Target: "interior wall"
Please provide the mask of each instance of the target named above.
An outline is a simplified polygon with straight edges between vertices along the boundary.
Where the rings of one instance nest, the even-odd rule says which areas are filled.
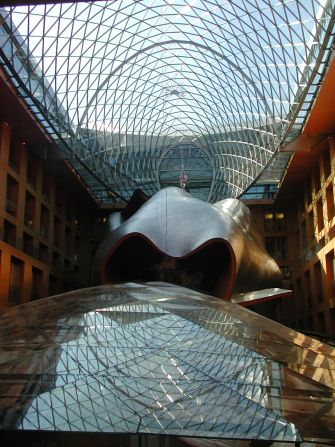
[[[275,310],[276,320],[302,331],[307,332],[325,334],[333,337],[335,333],[335,263],[334,259],[335,239],[335,207],[334,202],[335,164],[334,135],[323,140],[322,144],[313,149],[301,147],[301,151],[315,151],[310,153],[308,168],[305,173],[303,182],[298,181],[281,200],[272,204],[249,205],[265,242],[270,240],[274,250],[272,254],[282,269],[284,287],[293,290],[293,298],[285,298],[277,301]],[[285,223],[284,227],[276,226],[270,232],[265,218],[268,213],[284,213]],[[285,245],[284,254],[281,246]]]
[[[0,290],[0,312],[11,306],[89,285],[90,272],[94,253],[102,237],[101,228],[106,220],[86,210],[57,178],[48,173],[47,162],[38,158],[34,152],[28,136],[25,142],[15,134],[15,128],[6,122],[0,122]]]

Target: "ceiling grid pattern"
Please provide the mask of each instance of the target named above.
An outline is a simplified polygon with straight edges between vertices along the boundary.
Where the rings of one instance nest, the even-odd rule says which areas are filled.
[[[150,195],[166,184],[180,184],[181,178],[185,180],[185,187],[197,197],[214,202],[226,197],[237,197],[247,189],[269,164],[280,145],[295,137],[300,131],[330,54],[334,28],[334,0],[263,0],[257,1],[159,0],[129,1],[112,1],[36,6],[19,6],[0,9],[0,61],[27,103],[57,143],[68,155],[72,165],[99,201],[127,200],[138,187]],[[166,164],[172,152],[186,155],[178,158],[167,179]],[[205,164],[213,172],[204,177],[202,168]]]

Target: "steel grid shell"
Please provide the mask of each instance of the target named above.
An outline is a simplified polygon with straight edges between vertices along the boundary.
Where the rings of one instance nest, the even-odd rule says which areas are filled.
[[[209,157],[212,169],[211,183],[206,192],[206,199],[214,202],[226,197],[237,197],[258,177],[271,160],[280,145],[293,138],[299,133],[330,56],[334,27],[334,0],[263,1],[257,3],[246,0],[227,1],[181,0],[129,1],[113,1],[2,8],[0,24],[0,62],[29,106],[62,149],[73,157],[72,164],[98,199],[103,201],[111,197],[127,200],[137,187],[151,195],[159,189],[159,165],[165,153],[181,144],[192,144]],[[196,182],[199,167],[188,175]],[[175,169],[183,175],[183,167],[181,162]]]

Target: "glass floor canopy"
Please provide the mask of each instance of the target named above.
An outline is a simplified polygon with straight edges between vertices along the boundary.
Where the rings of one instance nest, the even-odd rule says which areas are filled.
[[[262,0],[255,2],[248,0],[120,0],[25,6],[10,6],[0,9],[0,62],[19,93],[98,201],[121,204],[128,200],[135,189],[141,189],[150,196],[166,184],[185,187],[197,197],[213,202],[229,197],[239,197],[272,161],[279,148],[297,136],[301,130],[328,63],[334,38],[335,9],[333,0]]]
[[[200,438],[223,440],[277,441],[286,444],[307,441],[335,443],[334,389],[335,353],[333,348],[236,305],[185,288],[164,283],[127,283],[120,285],[108,285],[74,291],[12,308],[0,318],[0,428],[10,440],[26,432],[40,437],[44,433],[70,434],[74,437],[86,433],[101,433],[111,437],[124,434],[131,435],[176,436],[183,439]]]

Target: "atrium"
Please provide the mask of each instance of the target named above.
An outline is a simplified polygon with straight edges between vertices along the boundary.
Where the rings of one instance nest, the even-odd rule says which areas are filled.
[[[256,316],[243,312],[240,323],[252,339],[260,326],[269,332],[269,344],[277,335],[266,321],[286,330],[280,343],[302,357],[285,357],[284,349],[275,352],[269,381],[274,380],[279,366],[286,381],[280,392],[280,406],[272,395],[266,407],[276,414],[277,406],[286,407],[275,426],[285,425],[281,441],[300,443],[302,439],[334,442],[335,436],[330,427],[334,420],[313,408],[308,415],[323,429],[307,432],[300,413],[291,420],[285,395],[290,393],[291,369],[304,375],[303,380],[318,380],[317,388],[304,384],[311,392],[308,399],[321,398],[335,409],[328,390],[334,388],[335,288],[335,0],[72,0],[0,0],[0,310],[4,331],[0,333],[0,340],[4,340],[18,309],[32,309],[36,314],[35,327],[42,323],[37,314],[48,315],[45,305],[56,315],[80,308],[79,304],[67,305],[65,297],[78,297],[78,289],[91,290],[97,304],[111,301],[93,287],[105,287],[124,307],[124,317],[114,308],[111,319],[121,325],[123,317],[133,338],[137,334],[138,315],[126,300],[141,300],[140,293],[153,297],[142,305],[142,318],[149,326],[157,313],[163,318],[162,333],[154,329],[157,346],[164,343],[165,314],[172,325],[180,316],[181,326],[208,329],[209,324],[177,312],[188,298],[195,313],[200,299],[208,317],[213,314],[222,325],[227,316],[208,295],[192,295],[177,288],[162,292],[150,284],[138,292],[133,284],[122,287],[101,284],[97,276],[99,249],[108,236],[136,213],[146,201],[170,186],[206,203],[199,209],[213,209],[224,199],[238,199],[247,207],[267,253],[275,260],[285,294],[272,301],[251,306]],[[90,304],[82,304],[88,314],[74,325],[98,325],[109,315],[106,309],[90,315]],[[259,429],[255,443],[251,442],[253,422],[245,432],[230,437],[244,439],[242,446],[256,446],[268,430]],[[74,356],[70,342],[59,346],[72,360],[64,362],[67,374],[75,376],[69,365],[82,360],[78,350]],[[174,311],[157,303],[165,292],[182,295]],[[144,265],[145,253],[139,250],[137,259],[122,257],[123,264]],[[0,419],[0,429],[16,422],[15,411]],[[63,319],[50,321],[50,327],[65,332]],[[119,438],[120,445],[139,445],[143,441]],[[246,350],[257,347],[256,335],[251,348],[246,339],[237,338]],[[176,445],[231,445],[198,443],[180,439]],[[33,422],[33,430],[48,430],[49,423]],[[118,252],[109,267],[111,276],[121,258]],[[172,446],[174,441],[155,439],[152,445]],[[143,425],[157,435],[154,418],[147,423]],[[176,211],[176,226],[181,229],[186,222]],[[94,374],[100,375],[100,367],[108,357],[105,351]],[[270,353],[263,345],[255,354],[267,357]],[[184,436],[212,437],[200,430]],[[31,430],[29,418],[21,420],[21,428]],[[214,268],[216,258],[209,253],[208,269]],[[19,329],[9,337],[14,347]],[[320,369],[309,359],[316,353]],[[61,304],[58,310],[57,295],[64,293]],[[194,214],[196,223],[204,216]],[[247,242],[252,237],[243,229]],[[26,313],[18,320],[29,321]],[[231,311],[238,320],[238,311]],[[151,445],[147,438],[142,445]],[[248,390],[242,396],[249,398]]]

